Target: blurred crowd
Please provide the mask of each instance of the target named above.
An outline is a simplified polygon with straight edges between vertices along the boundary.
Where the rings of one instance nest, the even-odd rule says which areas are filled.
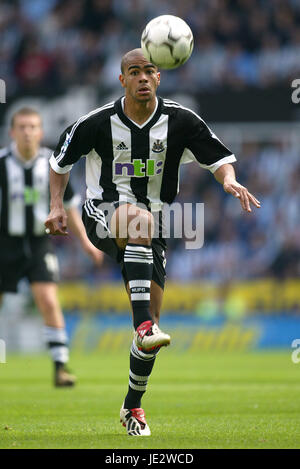
[[[288,83],[300,73],[300,0],[132,0],[0,0],[0,77],[6,81],[8,98],[26,96],[54,96],[64,93],[74,85],[91,85],[97,88],[100,94],[107,95],[119,89],[118,77],[121,56],[128,50],[139,47],[141,33],[148,20],[162,14],[173,14],[184,18],[193,30],[195,42],[194,51],[189,61],[177,71],[164,72],[160,93],[191,92],[229,88],[257,87],[264,88]],[[170,242],[167,267],[168,278],[179,281],[200,279],[218,282],[234,279],[248,279],[265,276],[291,277],[300,275],[300,191],[299,187],[300,167],[298,149],[280,140],[276,143],[244,143],[240,149],[236,166],[238,178],[262,203],[261,210],[254,209],[251,215],[242,213],[238,200],[226,195],[209,172],[196,168],[194,163],[183,166],[180,202],[203,202],[205,206],[205,245],[197,251],[184,249],[184,240],[175,239]],[[95,269],[75,243],[60,239],[55,239],[64,279],[84,278],[90,282],[121,279],[119,269],[107,258],[102,269]],[[84,188],[84,162],[79,162],[71,173],[75,189]]]
[[[204,224],[205,228],[205,244],[199,251],[189,251],[182,249],[183,241],[176,245],[168,266],[173,279],[190,280],[198,278],[219,282],[267,277],[279,278],[300,277],[300,192],[299,183],[300,171],[299,148],[279,141],[278,143],[245,143],[241,146],[235,166],[238,180],[243,185],[260,200],[262,205],[260,209],[253,207],[251,214],[242,211],[239,200],[224,193],[222,186],[218,185],[208,172],[196,169],[189,165],[185,165],[182,191],[179,199],[205,202]]]
[[[279,138],[278,143],[245,143],[241,145],[235,166],[239,182],[244,185],[260,200],[262,205],[260,209],[253,208],[251,214],[242,211],[239,200],[223,192],[222,186],[215,181],[211,173],[200,168],[197,163],[182,165],[180,191],[176,202],[204,203],[204,246],[199,250],[185,250],[186,239],[172,239],[168,240],[167,265],[167,275],[169,280],[184,282],[198,280],[222,283],[233,280],[248,280],[265,277],[280,279],[300,277],[300,190],[299,185],[300,171],[299,148],[283,141]],[[100,270],[93,267],[87,257],[79,250],[77,245],[58,238],[57,245],[63,277],[73,279],[85,276],[89,283],[116,280],[121,280],[119,269],[107,256],[104,265]],[[71,175],[74,187],[84,189],[82,161],[73,168]]]
[[[118,85],[115,79],[119,73],[120,58],[125,51],[139,47],[141,33],[147,22],[154,17],[163,14],[173,14],[184,18],[193,30],[195,42],[194,52],[186,65],[175,72],[165,72],[166,78],[161,85],[162,92],[172,92],[180,86],[180,90],[201,90],[228,87],[239,88],[247,86],[265,87],[290,81],[300,70],[300,2],[295,0],[180,0],[50,0],[2,0],[0,4],[0,76],[7,81],[8,96],[30,94],[57,94],[76,84],[94,85],[106,93]]]

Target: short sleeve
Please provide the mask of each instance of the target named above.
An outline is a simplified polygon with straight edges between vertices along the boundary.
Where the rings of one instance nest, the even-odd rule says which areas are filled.
[[[50,165],[55,172],[62,174],[69,172],[74,164],[84,155],[88,154],[93,148],[95,144],[95,125],[93,121],[94,120],[81,118],[62,133],[58,144],[50,159]]]
[[[190,110],[186,110],[185,122],[186,126],[186,150],[187,148],[186,154],[190,156],[186,161],[191,160],[192,155],[197,162],[204,168],[209,170],[213,173],[221,166],[226,163],[232,163],[236,161],[234,154],[225,146],[211,130],[205,122],[197,114]]]

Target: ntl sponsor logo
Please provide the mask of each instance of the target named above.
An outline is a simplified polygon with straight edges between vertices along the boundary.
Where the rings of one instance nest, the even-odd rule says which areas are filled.
[[[6,103],[6,85],[4,80],[2,79],[0,79],[0,103]]]
[[[133,162],[115,163],[115,175],[121,176],[134,177],[143,177],[147,176],[149,177],[157,175],[162,172],[163,164],[163,160],[157,160],[149,159],[144,163],[142,159],[135,159],[131,161]]]

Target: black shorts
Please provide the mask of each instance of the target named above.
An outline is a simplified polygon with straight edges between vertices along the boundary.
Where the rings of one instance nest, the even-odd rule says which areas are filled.
[[[88,237],[94,246],[108,255],[120,264],[123,278],[126,286],[128,281],[124,267],[124,250],[121,250],[116,243],[115,239],[109,236],[109,224],[108,215],[106,210],[101,210],[101,205],[102,201],[95,199],[87,201],[82,208],[82,218]],[[165,267],[166,263],[165,251],[166,253],[166,241],[163,237],[152,238],[153,264],[153,271],[152,280],[154,281],[164,290],[166,275]],[[108,236],[99,236],[99,233],[106,233]],[[117,208],[118,202],[110,204]],[[107,203],[105,205],[107,208]]]
[[[7,292],[17,292],[17,286],[19,281],[23,278],[27,278],[30,283],[37,282],[58,282],[59,278],[58,261],[50,240],[48,237],[34,237],[28,238],[4,236],[0,235],[0,293]]]

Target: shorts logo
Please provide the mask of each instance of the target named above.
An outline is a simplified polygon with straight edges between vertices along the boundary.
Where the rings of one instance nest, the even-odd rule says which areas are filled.
[[[145,176],[149,177],[157,175],[162,172],[163,162],[162,160],[156,161],[152,159],[148,159],[145,163],[142,159],[135,159],[131,162],[119,163],[115,163],[115,175],[121,176],[134,177],[145,177]]]
[[[155,153],[160,153],[164,151],[164,146],[163,142],[158,139],[153,143],[152,151]]]
[[[53,274],[57,276],[59,271],[58,259],[57,259],[56,255],[53,254],[48,252],[48,253],[45,254],[44,259],[46,266],[48,272]]]

